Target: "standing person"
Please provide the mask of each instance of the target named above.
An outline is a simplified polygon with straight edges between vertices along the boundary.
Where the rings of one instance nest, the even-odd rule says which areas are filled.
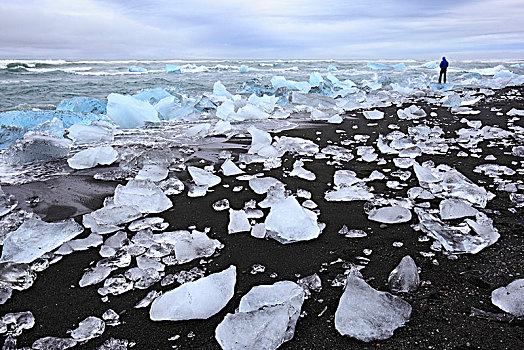
[[[442,60],[440,64],[440,68],[439,83],[440,84],[442,80],[442,76],[444,76],[444,83],[446,83],[446,74],[449,63],[446,59],[446,57],[442,57]]]

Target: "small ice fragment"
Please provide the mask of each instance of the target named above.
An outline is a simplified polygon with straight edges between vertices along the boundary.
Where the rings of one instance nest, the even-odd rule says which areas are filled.
[[[410,221],[412,216],[410,210],[400,206],[395,205],[390,207],[384,207],[376,209],[371,210],[368,215],[368,220],[376,221],[382,223],[390,224],[401,223]]]
[[[228,159],[224,161],[224,162],[221,166],[222,171],[225,176],[233,176],[237,175],[242,174],[245,172],[239,168],[231,159]]]
[[[265,266],[264,266],[260,264],[254,264],[251,268],[250,274],[254,275],[260,273],[264,273],[265,271]]]
[[[24,329],[32,329],[35,323],[35,319],[33,315],[29,310],[24,312],[7,313],[0,318],[0,333],[6,333],[10,336],[15,338],[21,335]]]
[[[101,146],[99,147],[89,148],[80,152],[75,154],[74,156],[67,160],[69,166],[74,169],[85,169],[94,167],[98,165],[110,165],[118,159],[118,152],[110,146]]]
[[[136,308],[141,308],[148,307],[153,301],[154,300],[162,294],[161,292],[158,292],[154,290],[152,291],[151,291],[141,300],[133,307]]]
[[[137,220],[129,224],[128,229],[131,231],[135,232],[147,229],[151,229],[153,231],[162,231],[166,229],[169,225],[169,223],[164,222],[164,218],[158,217],[149,217]]]
[[[306,180],[313,181],[316,179],[316,175],[312,172],[304,168],[303,167],[304,163],[302,161],[298,160],[294,162],[293,169],[289,174],[291,176],[295,176]]]
[[[173,290],[167,292],[153,301],[150,311],[150,318],[154,321],[168,320],[175,321],[179,320],[202,319],[207,319],[222,310],[233,296],[236,282],[236,266],[230,266],[229,268],[220,272],[202,278],[194,282],[188,282]]]
[[[230,204],[228,200],[226,199],[221,199],[214,203],[213,204],[212,206],[215,211],[221,211],[226,210],[230,208]]]
[[[102,335],[105,329],[105,322],[98,318],[93,316],[89,316],[78,324],[80,325],[75,329],[71,331],[71,337],[80,342],[95,338]]]
[[[520,317],[524,316],[524,279],[517,279],[510,283],[506,286],[503,286],[494,290],[491,295],[492,303],[504,311],[509,313],[515,316]]]
[[[363,113],[365,118],[369,120],[376,120],[383,119],[384,117],[384,113],[380,111],[376,110],[371,110],[373,111],[364,111]]]
[[[237,210],[229,209],[229,216],[228,233],[230,234],[240,232],[248,232],[252,229],[248,218],[244,210]]]
[[[79,287],[83,287],[99,283],[106,279],[112,271],[112,268],[105,266],[94,266],[96,267],[89,268],[84,274],[79,282]]]
[[[261,178],[254,178],[250,180],[249,181],[249,185],[254,192],[258,194],[263,194],[267,192],[268,192],[269,188],[275,186],[283,186],[282,182],[272,177],[263,177]]]
[[[114,310],[110,309],[108,309],[102,316],[102,318],[108,326],[116,326],[120,324],[120,316]]]
[[[412,105],[407,108],[397,110],[397,114],[399,118],[399,119],[410,120],[422,118],[426,116],[426,112],[422,109],[415,105]]]
[[[164,193],[165,195],[169,196],[179,194],[183,191],[185,187],[183,183],[177,177],[173,176],[163,181],[159,184],[159,186]]]
[[[77,345],[77,340],[70,338],[46,337],[38,339],[32,344],[31,348],[39,350],[63,350],[71,348]]]
[[[10,232],[6,237],[4,243],[0,262],[30,263],[44,254],[53,250],[83,232],[84,228],[72,219],[54,223],[48,223],[35,218],[31,218],[25,222],[15,231]]]
[[[294,197],[289,197],[280,200],[271,205],[271,209],[265,221],[266,230],[271,231],[269,236],[284,244],[289,243],[317,238],[320,234],[320,230],[317,221],[317,216],[311,211],[302,207]]]
[[[114,204],[119,205],[136,205],[142,213],[160,213],[172,207],[173,205],[171,201],[162,191],[159,187],[154,184],[151,180],[140,180],[132,179],[125,186],[119,185],[115,188]]]
[[[300,285],[304,290],[307,298],[311,295],[311,291],[320,292],[322,289],[322,283],[320,277],[316,273],[309,276],[307,276],[298,280],[296,284]]]
[[[101,346],[97,347],[97,350],[126,350],[129,348],[127,347],[132,347],[136,344],[135,343],[126,339],[116,339],[112,337],[111,337],[102,344]]]
[[[221,178],[205,170],[192,166],[190,166],[187,168],[193,180],[197,186],[213,187],[217,185],[221,182]]]
[[[388,284],[391,291],[396,292],[410,292],[414,291],[419,287],[420,281],[417,267],[413,259],[409,255],[405,255],[402,259],[398,265],[391,272],[388,279]]]
[[[368,236],[366,232],[362,230],[354,229],[349,230],[347,226],[345,225],[343,225],[343,226],[338,232],[348,238],[360,238]]]
[[[440,215],[443,220],[456,219],[465,217],[474,216],[479,212],[474,208],[466,201],[459,199],[455,199],[451,198],[449,199],[445,199],[441,201],[439,206],[440,210]]]
[[[335,314],[335,328],[343,335],[347,335],[362,341],[369,342],[373,340],[377,340],[390,338],[393,334],[394,330],[404,325],[409,320],[411,313],[411,308],[410,304],[400,298],[385,292],[381,292],[374,289],[365,282],[357,270],[352,269],[347,278],[344,292],[341,298]]]
[[[222,349],[276,349],[283,343],[292,339],[304,299],[304,290],[298,285],[290,281],[284,281],[269,285],[254,286],[241,300],[238,311],[234,314],[227,314],[223,321],[216,327],[215,336]]]
[[[164,180],[168,175],[169,171],[166,167],[155,164],[146,164],[138,173],[135,178],[139,180],[146,180],[148,179],[154,182],[158,182]]]
[[[251,230],[251,236],[255,237],[256,238],[265,238],[266,234],[266,231],[265,224],[261,223],[258,223],[254,225]]]

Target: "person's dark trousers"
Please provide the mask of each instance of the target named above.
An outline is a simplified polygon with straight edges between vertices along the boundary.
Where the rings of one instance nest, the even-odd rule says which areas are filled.
[[[447,68],[443,68],[440,70],[439,83],[440,84],[442,80],[442,75],[444,78],[444,83],[446,83],[446,76]]]

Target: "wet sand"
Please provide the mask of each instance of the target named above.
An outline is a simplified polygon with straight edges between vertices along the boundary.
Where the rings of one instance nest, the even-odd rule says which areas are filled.
[[[457,158],[458,149],[450,149],[446,155],[424,155],[416,159],[420,162],[430,160],[455,167],[474,182],[497,195],[485,209],[501,236],[495,244],[474,255],[462,255],[455,261],[438,252],[431,258],[423,257],[419,252],[429,252],[432,241],[418,242],[421,234],[409,226],[418,222],[416,215],[409,223],[385,226],[368,220],[363,208],[364,202],[326,202],[323,194],[332,187],[334,170],[347,169],[355,171],[359,177],[366,177],[375,169],[396,169],[391,161],[383,166],[354,160],[343,163],[343,168],[327,165],[325,160],[306,161],[305,168],[314,172],[318,180],[311,182],[286,175],[292,168],[295,157],[284,155],[282,167],[263,173],[281,179],[294,194],[298,188],[309,190],[320,211],[319,221],[327,224],[320,238],[310,241],[283,245],[273,240],[258,240],[245,233],[227,235],[228,211],[215,212],[211,204],[226,197],[233,209],[241,209],[246,201],[254,199],[258,202],[266,198],[251,191],[246,182],[222,176],[222,183],[204,197],[188,198],[187,191],[172,197],[174,207],[161,214],[170,224],[167,230],[186,229],[193,224],[200,230],[211,228],[211,237],[219,240],[226,246],[211,258],[174,266],[166,266],[167,273],[205,266],[207,274],[220,271],[232,264],[236,265],[238,274],[235,296],[220,313],[207,320],[172,322],[152,322],[149,318],[149,308],[133,309],[134,305],[151,290],[171,290],[178,284],[162,287],[159,283],[146,290],[134,290],[119,296],[110,296],[108,303],[102,303],[97,292],[98,286],[78,288],[78,282],[85,268],[100,259],[97,248],[69,255],[39,274],[33,286],[25,291],[13,293],[13,297],[0,307],[0,314],[30,310],[36,318],[36,325],[18,338],[18,347],[30,346],[36,339],[46,336],[64,337],[87,316],[101,316],[109,307],[119,313],[123,325],[108,327],[102,336],[75,348],[92,350],[111,337],[136,341],[135,349],[220,349],[214,337],[215,329],[227,313],[233,313],[238,306],[240,298],[255,285],[270,284],[280,280],[293,280],[318,272],[322,282],[323,289],[306,300],[292,340],[282,345],[282,349],[524,349],[524,330],[522,322],[495,322],[469,316],[471,307],[493,312],[501,312],[490,302],[491,290],[521,277],[524,272],[524,209],[507,210],[513,207],[507,193],[498,191],[490,178],[472,171],[478,164],[491,163],[483,158],[491,153],[497,158],[496,163],[519,169],[521,159],[511,155],[511,144],[487,147],[488,140],[479,144],[483,151],[480,158]],[[421,269],[420,279],[426,282],[415,292],[402,295],[414,308],[408,325],[396,330],[391,339],[366,343],[340,335],[334,328],[334,316],[343,288],[330,286],[334,278],[348,269],[345,263],[360,264],[362,256],[371,259],[362,272],[366,281],[377,290],[387,290],[387,277],[403,256],[410,254]],[[35,183],[11,188],[2,186],[5,192],[15,194],[20,202],[37,193],[42,193],[42,201],[33,209],[47,220],[69,217],[73,207],[75,216],[102,206],[103,196],[112,194],[115,183],[107,183],[82,177],[82,191],[75,191],[79,178],[74,175],[44,183]],[[396,107],[380,108],[387,116],[375,126],[368,126],[361,112],[337,126],[319,122],[312,128],[290,130],[281,134],[314,140],[321,148],[359,134],[368,134],[372,137],[363,145],[372,145],[378,134],[388,134],[388,124],[398,124],[403,132],[415,122],[397,120]],[[506,116],[498,116],[489,109],[499,107],[504,114],[512,108],[524,109],[524,88],[506,88],[473,108],[482,114],[471,116],[452,115],[446,108],[437,108],[421,103],[416,103],[428,113],[427,123],[440,125],[446,133],[445,137],[456,137],[454,131],[466,125],[458,122],[463,117],[472,120],[481,120],[484,125],[498,125],[506,129]],[[408,186],[400,190],[387,189],[384,181],[373,181],[374,192],[406,198],[406,190],[419,184],[413,174],[406,182]],[[355,239],[347,238],[337,233],[344,224],[351,229],[363,229],[369,237]],[[253,275],[249,272],[254,264],[265,265],[265,272]],[[253,174],[263,171],[261,165],[247,165],[246,173]],[[517,90],[521,95],[513,100],[503,97]],[[510,176],[513,182],[524,179],[523,173]],[[61,192],[64,199],[59,205],[54,202]],[[232,192],[232,187],[245,186],[241,192]],[[394,247],[392,242],[404,242],[401,248]],[[372,249],[371,256],[364,255],[363,249]],[[174,335],[181,335],[177,341],[167,341]],[[184,182],[188,174],[176,173]],[[438,112],[438,117],[429,117],[431,111]],[[432,207],[439,206],[437,199],[431,201]],[[517,124],[524,127],[522,119]]]

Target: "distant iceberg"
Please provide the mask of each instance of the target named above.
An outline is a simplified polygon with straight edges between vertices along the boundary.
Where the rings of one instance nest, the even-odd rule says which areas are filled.
[[[181,67],[176,65],[166,64],[166,72],[169,73],[181,73]]]
[[[132,66],[128,68],[128,71],[131,72],[136,72],[143,73],[147,72],[147,69],[144,68],[139,66]]]
[[[367,65],[368,68],[375,70],[387,70],[402,69],[406,69],[406,67],[404,63],[400,63],[395,65],[389,65],[377,62],[368,62]]]

